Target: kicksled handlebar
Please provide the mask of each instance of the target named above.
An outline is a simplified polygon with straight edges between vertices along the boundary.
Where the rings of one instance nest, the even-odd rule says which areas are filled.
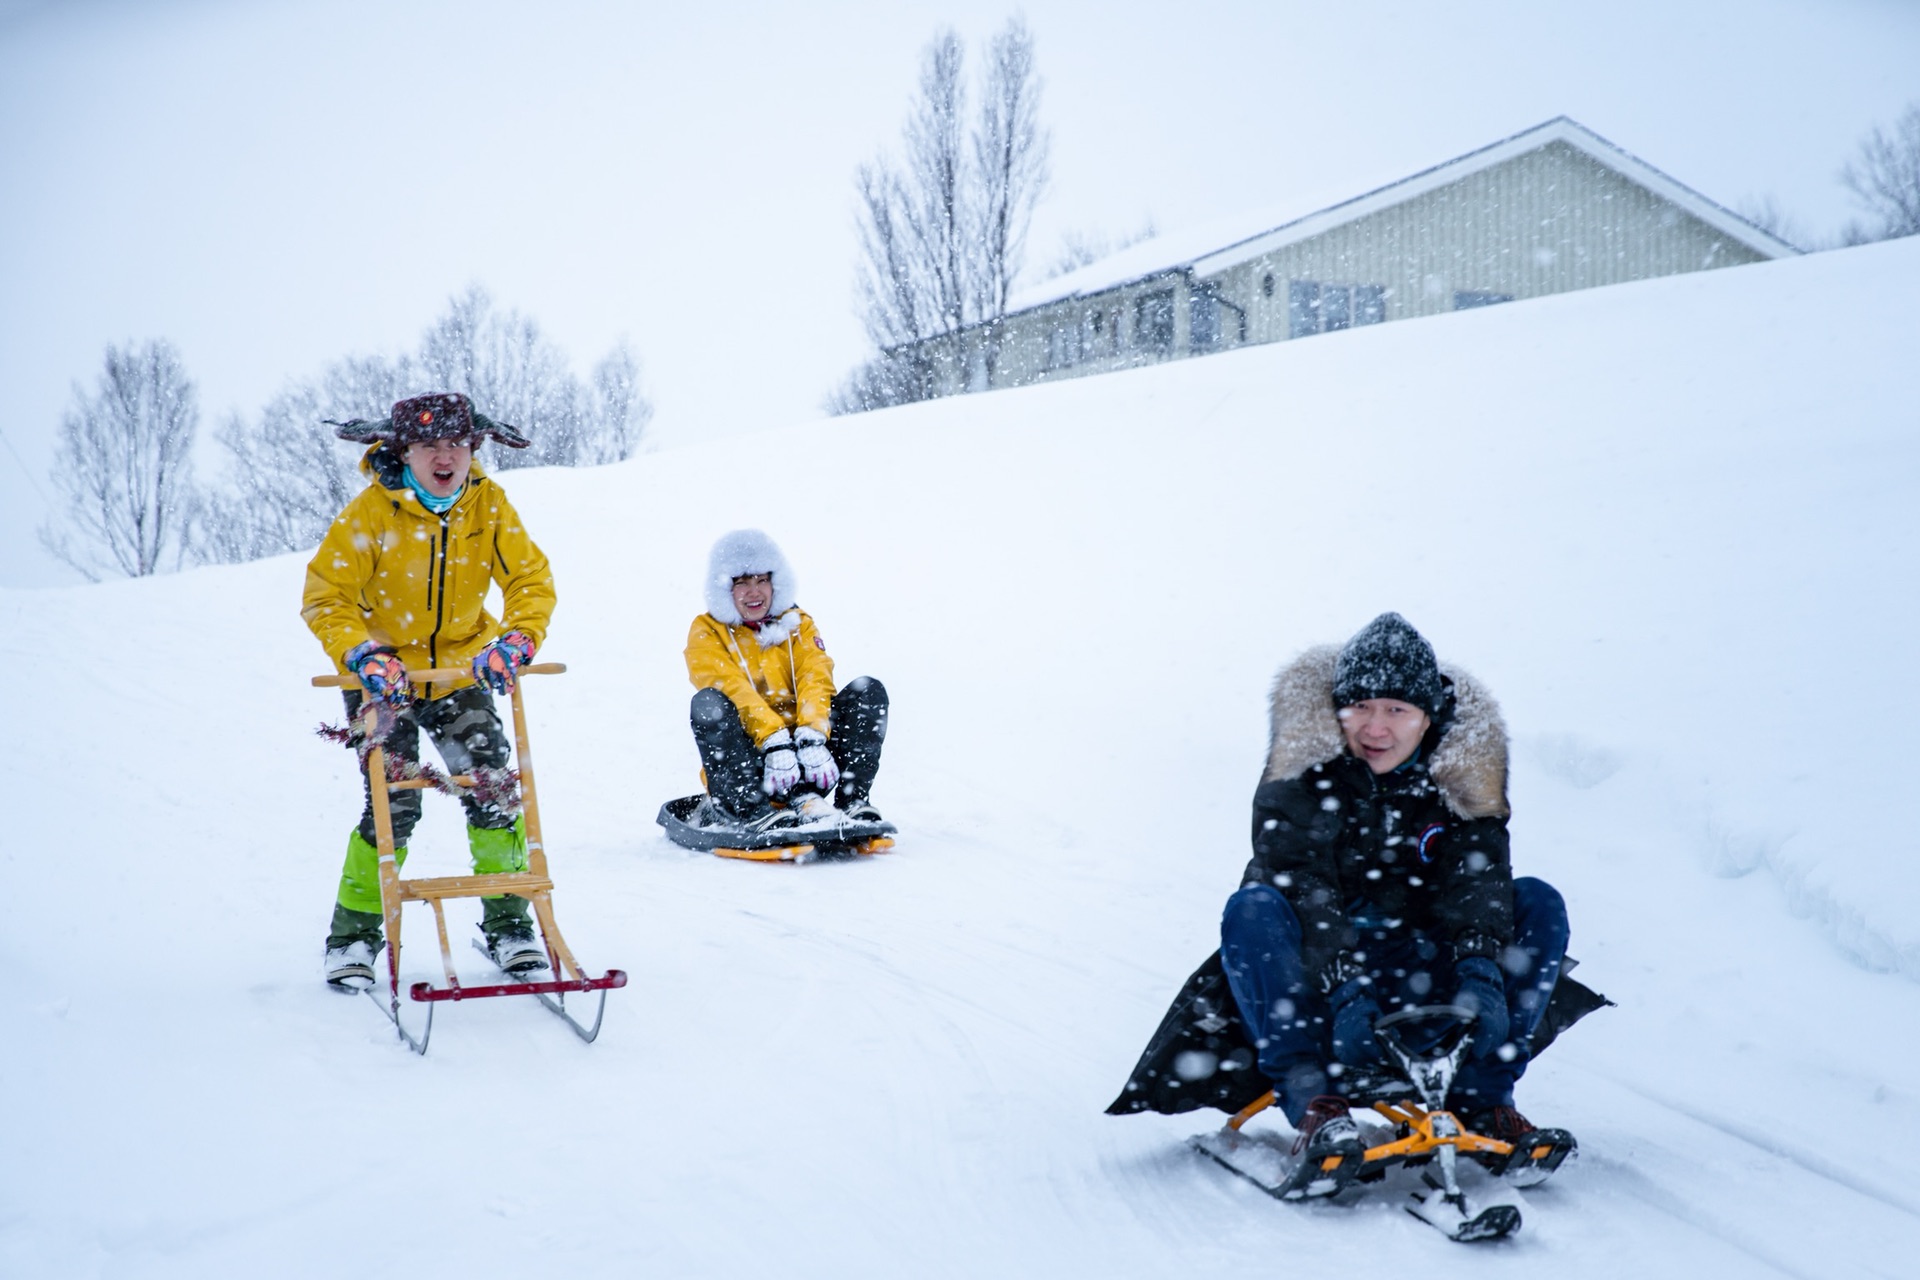
[[[469,667],[407,670],[407,678],[414,683],[435,683],[458,679],[473,679],[473,673]],[[335,674],[311,677],[312,687],[358,688],[361,684],[356,676]],[[558,662],[540,662],[519,668],[517,675],[561,674],[567,670],[566,664]]]

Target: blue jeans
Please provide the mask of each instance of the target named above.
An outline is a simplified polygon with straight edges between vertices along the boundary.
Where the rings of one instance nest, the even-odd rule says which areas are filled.
[[[1236,1004],[1256,1048],[1258,1067],[1274,1084],[1283,1108],[1296,1123],[1313,1096],[1328,1091],[1326,1067],[1331,1060],[1331,1010],[1301,964],[1301,928],[1294,910],[1274,887],[1249,884],[1229,898],[1222,919],[1222,961]],[[1454,1080],[1449,1104],[1468,1111],[1513,1102],[1513,1087],[1530,1060],[1530,1041],[1558,979],[1569,936],[1565,902],[1551,884],[1527,876],[1514,881],[1515,936],[1501,962],[1515,1056],[1507,1063],[1494,1054],[1466,1060]],[[1348,915],[1360,935],[1358,951],[1375,983],[1374,994],[1384,1013],[1405,1005],[1446,1003],[1456,984],[1451,946],[1417,931],[1391,930],[1362,914]]]

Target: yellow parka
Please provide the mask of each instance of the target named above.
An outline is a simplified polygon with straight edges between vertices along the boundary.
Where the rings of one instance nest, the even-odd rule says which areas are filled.
[[[693,620],[684,654],[695,689],[716,688],[733,702],[750,737],[757,746],[783,728],[809,727],[830,736],[830,709],[835,690],[832,661],[810,616],[796,607],[764,624],[759,632],[744,624],[731,626],[704,612]]]
[[[374,481],[337,516],[308,566],[301,615],[341,674],[351,674],[341,661],[346,652],[368,640],[393,646],[407,668],[469,667],[474,654],[503,633],[519,629],[540,646],[557,600],[548,559],[527,533],[502,488],[475,463],[459,499],[442,515],[429,511],[401,478],[401,462],[385,445],[375,445],[362,460],[361,470]],[[421,697],[438,698],[475,681],[466,677],[417,688]],[[491,582],[502,587],[505,617],[497,621],[483,606]]]

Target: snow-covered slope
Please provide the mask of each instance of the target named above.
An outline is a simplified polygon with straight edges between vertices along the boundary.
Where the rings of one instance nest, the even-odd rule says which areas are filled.
[[[562,603],[546,653],[573,668],[529,693],[560,917],[586,962],[632,972],[592,1049],[523,1001],[442,1006],[429,1058],[405,1053],[370,1006],[321,987],[318,950],[356,797],[350,757],[307,733],[339,704],[305,685],[322,658],[296,616],[302,557],[80,590],[0,592],[12,795],[3,848],[7,1138],[0,1168],[0,1275],[1128,1276],[1263,1274],[1275,1268],[1440,1274],[1897,1276],[1920,1235],[1920,861],[1907,811],[1917,691],[1912,335],[1920,330],[1920,241],[1547,299],[1111,376],[782,429],[591,472],[515,473],[508,485],[557,566]],[[1478,1252],[1446,1244],[1380,1195],[1304,1209],[1274,1204],[1201,1162],[1180,1140],[1212,1119],[1101,1116],[1177,983],[1213,947],[1218,910],[1246,857],[1245,807],[1264,752],[1264,686],[1283,659],[1397,608],[1500,695],[1516,738],[1515,861],[1567,893],[1583,977],[1619,1002],[1557,1044],[1522,1083],[1522,1108],[1581,1135],[1583,1160],[1534,1194],[1521,1237]],[[667,846],[651,822],[658,803],[695,785],[680,651],[711,538],[746,523],[781,539],[843,673],[884,678],[895,706],[878,801],[905,833],[893,858],[804,868],[731,864]],[[461,866],[457,809],[430,802],[413,867],[446,874]],[[434,961],[424,914],[409,935],[421,977]]]

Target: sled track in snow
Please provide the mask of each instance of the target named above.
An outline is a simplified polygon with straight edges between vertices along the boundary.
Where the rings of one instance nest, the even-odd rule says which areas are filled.
[[[1675,1101],[1635,1085],[1622,1085],[1649,1101],[1674,1111],[1704,1125],[1854,1193],[1875,1201],[1920,1220],[1920,1202],[1911,1201],[1865,1181],[1845,1169],[1815,1154],[1791,1146],[1755,1127],[1721,1117],[1697,1107]]]
[[[1756,1246],[1752,1239],[1694,1202],[1680,1201],[1672,1187],[1657,1184],[1629,1162],[1582,1152],[1581,1159],[1591,1167],[1605,1172],[1620,1191],[1685,1228],[1714,1240],[1776,1273],[1797,1280],[1830,1280],[1830,1276],[1803,1270]]]
[[[1589,1068],[1581,1068],[1640,1098],[1689,1119],[1836,1186],[1919,1220],[1920,1203],[1870,1182],[1828,1159],[1785,1142],[1755,1126],[1732,1120],[1695,1105],[1676,1100],[1632,1082]]]

